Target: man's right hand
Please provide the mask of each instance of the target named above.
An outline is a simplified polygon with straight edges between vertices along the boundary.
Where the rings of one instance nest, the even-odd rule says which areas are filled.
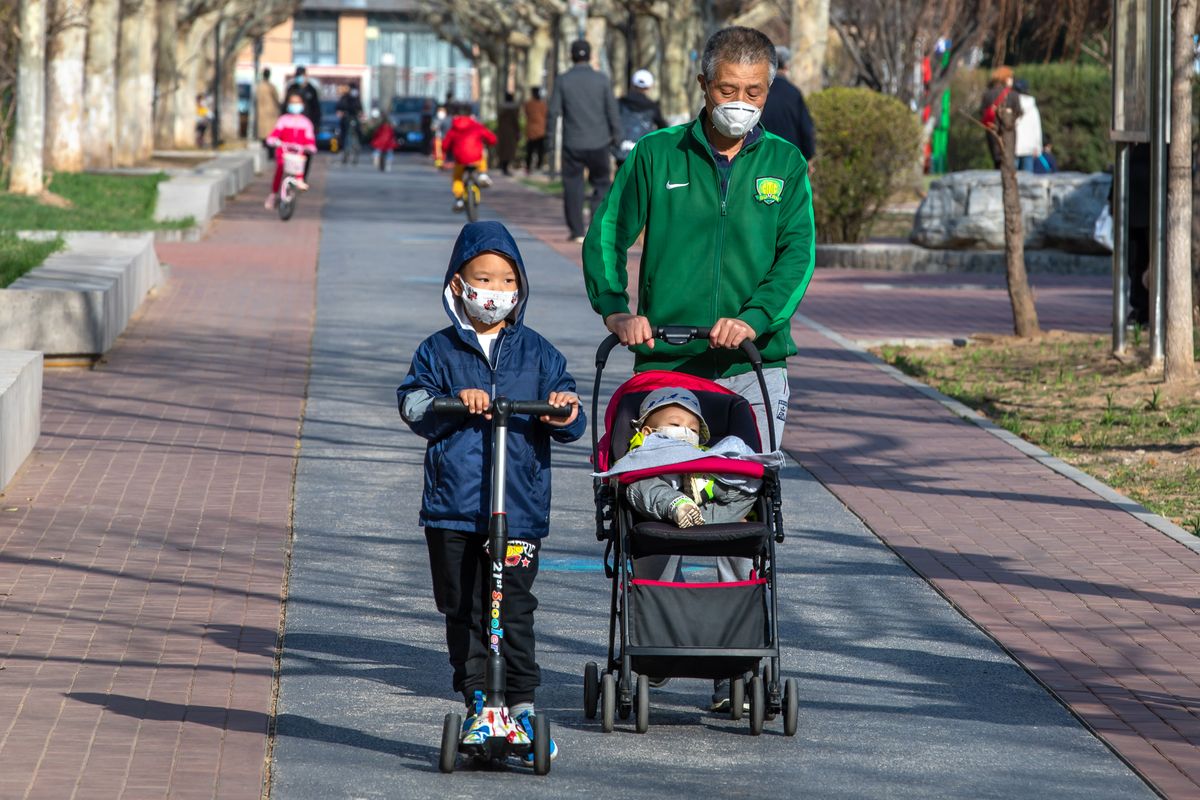
[[[652,349],[654,345],[653,331],[648,319],[643,316],[626,313],[614,313],[605,318],[605,324],[608,330],[618,336],[621,345],[626,346],[645,344]]]

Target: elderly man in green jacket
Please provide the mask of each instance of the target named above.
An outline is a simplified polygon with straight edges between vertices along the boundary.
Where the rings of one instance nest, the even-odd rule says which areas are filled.
[[[786,419],[789,395],[785,359],[797,351],[788,326],[811,278],[815,259],[815,234],[806,160],[794,145],[766,131],[757,124],[777,67],[775,48],[765,35],[750,28],[732,27],[716,32],[705,45],[698,79],[704,95],[704,110],[692,122],[650,133],[639,140],[591,223],[583,248],[584,282],[592,305],[623,344],[635,348],[635,370],[674,370],[710,378],[747,398],[756,414],[763,443],[767,443],[766,414],[774,415],[777,445]],[[655,325],[682,325],[711,328],[708,340],[677,346],[653,339]],[[629,311],[627,250],[644,230],[637,313]],[[763,355],[768,397],[763,399],[751,368],[737,348],[747,339],[753,339]],[[717,559],[719,581],[746,579],[752,566],[748,559]],[[728,680],[715,681],[711,709],[719,712],[729,708]]]
[[[757,125],[777,65],[774,47],[764,34],[750,28],[732,27],[716,32],[705,46],[699,80],[706,104],[697,119],[640,138],[590,225],[583,249],[584,280],[591,304],[625,346],[635,346],[637,371],[656,369],[676,370],[713,379],[747,398],[754,408],[766,444],[765,414],[774,414],[777,444],[786,416],[788,394],[785,359],[796,352],[788,324],[810,281],[814,265],[815,237],[807,163],[796,147]],[[676,347],[653,339],[653,327],[660,325],[711,327],[709,340]],[[737,349],[745,339],[753,339],[764,356],[769,397],[764,403],[750,367]],[[627,249],[645,232],[636,315],[629,309]]]

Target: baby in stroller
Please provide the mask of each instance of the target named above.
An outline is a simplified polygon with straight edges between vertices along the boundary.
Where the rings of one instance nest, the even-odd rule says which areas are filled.
[[[673,473],[644,478],[628,484],[625,489],[629,506],[648,519],[668,520],[683,528],[699,525],[742,522],[754,507],[762,484],[761,479],[733,474]],[[649,393],[641,404],[627,460],[636,459],[644,466],[679,463],[699,457],[710,438],[709,429],[703,418],[698,397],[688,389],[665,387]],[[678,555],[655,555],[636,559],[634,565],[635,577],[682,582],[682,558]],[[718,581],[745,580],[750,570],[750,558],[717,557]],[[739,437],[725,436],[719,444],[719,451],[754,453]]]

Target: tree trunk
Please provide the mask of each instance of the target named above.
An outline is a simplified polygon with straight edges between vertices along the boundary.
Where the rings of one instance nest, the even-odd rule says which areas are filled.
[[[525,86],[527,90],[533,87],[546,87],[550,84],[547,65],[547,60],[552,48],[553,43],[550,29],[548,25],[542,25],[532,32],[532,43],[528,55],[525,76]]]
[[[36,195],[43,191],[43,156],[45,125],[45,53],[47,12],[45,0],[22,0],[19,15],[20,46],[18,55],[17,112],[10,176],[10,191],[17,194]]]
[[[153,118],[156,14],[154,0],[123,0],[118,55],[118,89],[116,162],[118,166],[131,166],[149,158],[153,149]]]
[[[635,41],[633,45],[632,64],[633,70],[648,69],[656,78],[655,85],[650,92],[650,96],[657,99],[661,96],[661,74],[660,59],[662,48],[659,31],[659,23],[656,18],[648,14],[638,14],[634,20]]]
[[[238,109],[238,102],[236,72],[237,52],[231,56],[223,59],[221,71],[222,84],[219,88],[221,100],[221,122],[220,141],[224,143],[233,143],[240,139],[240,115]]]
[[[790,48],[793,55],[788,76],[806,97],[818,91],[823,87],[823,70],[828,39],[830,6],[830,0],[791,0],[791,23]]]
[[[85,167],[92,169],[106,169],[115,166],[116,128],[115,120],[117,83],[116,67],[120,6],[119,0],[91,0],[89,19],[85,73],[85,86],[87,101],[85,105],[86,135],[82,142]]]
[[[1185,382],[1195,377],[1193,334],[1191,241],[1192,211],[1192,83],[1195,54],[1192,35],[1196,21],[1196,0],[1175,0],[1171,111],[1171,136],[1168,154],[1168,171],[1166,237],[1166,324],[1164,348],[1164,380],[1168,383]]]
[[[51,14],[53,34],[47,43],[47,74],[45,164],[49,171],[78,172],[83,168],[82,136],[84,119],[83,100],[86,42],[88,18],[85,0],[53,0]]]
[[[190,149],[195,147],[196,126],[195,95],[206,90],[205,84],[212,47],[211,36],[219,15],[216,11],[197,18],[189,25],[180,29],[177,36],[176,65],[179,77],[169,103],[172,112],[173,146],[178,149]]]
[[[175,118],[180,111],[177,107],[178,94],[177,90],[180,78],[177,62],[179,29],[178,22],[179,0],[158,0],[157,15],[158,37],[156,49],[154,124],[154,141],[157,148],[170,149],[175,146],[174,135]]]
[[[692,117],[693,109],[689,106],[688,83],[695,80],[690,60],[692,30],[689,19],[693,12],[687,3],[671,3],[665,27],[665,45],[661,81],[661,103],[664,115],[671,124]]]
[[[1002,154],[1000,167],[1003,203],[1007,286],[1014,318],[1014,330],[1017,336],[1027,338],[1038,336],[1041,332],[1024,262],[1024,239],[1022,214],[1016,169],[1013,154],[1015,150],[1015,119],[1011,109],[1004,107],[997,110],[997,117],[1000,128]]]

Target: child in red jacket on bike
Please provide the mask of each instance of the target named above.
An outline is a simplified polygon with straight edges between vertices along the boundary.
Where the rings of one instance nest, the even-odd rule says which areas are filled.
[[[455,198],[453,209],[456,213],[465,209],[465,191],[463,176],[468,167],[473,166],[479,171],[476,178],[479,185],[485,188],[491,185],[491,180],[487,173],[486,147],[497,144],[497,136],[485,126],[473,118],[470,106],[462,103],[457,109],[449,130],[442,142],[443,152],[455,162],[452,179],[452,192]]]
[[[274,128],[265,140],[268,145],[275,148],[276,168],[272,186],[272,192],[266,200],[265,207],[269,209],[274,208],[283,178],[284,156],[285,150],[315,154],[317,150],[315,135],[311,121],[303,115],[304,107],[303,97],[294,92],[287,96],[287,112],[279,117]],[[302,190],[307,190],[308,186],[301,175],[296,178],[296,186]]]

